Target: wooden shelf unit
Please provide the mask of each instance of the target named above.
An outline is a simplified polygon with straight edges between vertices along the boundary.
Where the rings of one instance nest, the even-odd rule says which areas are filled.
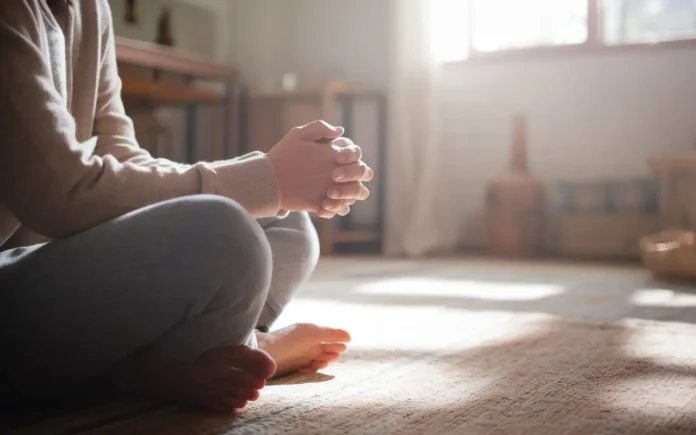
[[[661,225],[663,229],[678,227],[679,228],[690,228],[694,223],[685,218],[684,212],[685,204],[682,203],[683,198],[680,198],[678,185],[680,176],[692,174],[696,175],[696,152],[692,152],[684,155],[678,155],[660,156],[649,159],[648,163],[658,177],[660,189],[660,209]]]
[[[237,81],[240,77],[239,71],[231,66],[208,59],[180,51],[176,49],[155,44],[116,36],[115,41],[117,62],[125,64],[136,65],[153,70],[166,71],[188,76],[212,79],[220,81]]]
[[[122,81],[122,93],[124,100],[135,104],[138,109],[152,111],[155,107],[178,105],[186,108],[186,158],[191,164],[197,160],[196,143],[196,112],[199,107],[205,105],[217,105],[224,108],[223,133],[225,142],[215,153],[215,158],[220,159],[235,157],[245,147],[246,135],[244,118],[248,94],[247,88],[242,84],[239,71],[231,66],[177,50],[152,43],[137,41],[117,36],[115,43],[117,60]],[[219,89],[213,89],[209,86],[201,86],[199,82],[216,83]]]
[[[652,158],[649,161],[650,166],[657,172],[668,172],[672,173],[687,172],[692,172],[696,171],[696,151],[690,155],[676,156],[663,156]]]
[[[135,75],[122,74],[122,92],[125,98],[136,99],[158,105],[198,104],[213,103],[222,103],[225,98],[224,94],[211,90],[175,82],[169,83],[155,81]]]

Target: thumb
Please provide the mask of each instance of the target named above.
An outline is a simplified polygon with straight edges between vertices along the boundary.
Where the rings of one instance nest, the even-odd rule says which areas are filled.
[[[314,121],[297,129],[299,140],[314,142],[325,140],[331,141],[342,136],[344,132],[344,128],[333,126],[324,121]]]

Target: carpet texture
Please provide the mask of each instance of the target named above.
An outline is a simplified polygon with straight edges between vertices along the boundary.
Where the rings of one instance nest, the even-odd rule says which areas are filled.
[[[236,434],[570,434],[696,434],[696,326],[688,323],[641,320],[571,318],[548,312],[523,312],[509,308],[510,299],[523,303],[558,297],[565,289],[557,281],[532,284],[507,294],[486,285],[466,283],[432,289],[442,297],[471,298],[470,309],[437,303],[430,297],[409,304],[394,296],[397,286],[365,287],[369,276],[337,285],[334,276],[324,276],[317,285],[345,295],[349,286],[360,294],[391,294],[395,299],[383,298],[372,304],[354,300],[346,302],[337,296],[311,297],[320,288],[310,288],[283,319],[286,324],[309,317],[351,329],[355,338],[343,361],[316,375],[294,376],[272,382],[264,391],[263,398],[236,416],[218,416],[176,407],[166,407],[143,403],[110,403],[48,419],[6,434],[112,435],[117,434],[219,435]],[[476,308],[476,300],[487,303],[497,298],[506,309]],[[602,299],[591,291],[588,297],[598,305]],[[566,305],[582,299],[575,296],[561,303]]]

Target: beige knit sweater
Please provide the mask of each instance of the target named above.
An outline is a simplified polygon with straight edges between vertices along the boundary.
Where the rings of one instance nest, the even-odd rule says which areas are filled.
[[[219,194],[234,199],[256,217],[276,215],[279,210],[279,193],[273,171],[265,154],[254,153],[235,160],[187,165],[154,158],[136,143],[132,121],[125,114],[120,94],[121,84],[117,71],[111,15],[107,0],[85,0],[59,1],[52,11],[45,0],[0,0],[0,246],[8,247],[7,242],[14,233],[13,245],[32,243],[53,238],[65,237],[128,212],[163,200],[199,193]]]

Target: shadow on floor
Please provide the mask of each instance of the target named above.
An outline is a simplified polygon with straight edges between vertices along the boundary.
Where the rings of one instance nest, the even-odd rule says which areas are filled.
[[[398,351],[389,353],[390,357],[411,360],[427,358],[452,377],[452,388],[457,388],[457,380],[475,379],[486,382],[486,387],[471,399],[454,400],[448,404],[429,407],[427,385],[423,390],[424,401],[420,406],[395,400],[380,412],[387,421],[390,415],[404,416],[425,433],[557,434],[696,434],[696,391],[689,389],[696,384],[696,359],[692,358],[689,364],[661,364],[649,358],[632,355],[631,341],[639,331],[614,323],[600,324],[555,320],[548,322],[532,333],[510,340],[488,344],[468,350],[442,355],[425,355],[421,352]],[[371,405],[363,409],[358,406],[327,410],[333,421],[350,421],[361,414],[369,414]],[[346,361],[382,361],[386,355],[380,351],[361,350],[346,356]],[[410,434],[419,433],[407,423],[391,433]]]

